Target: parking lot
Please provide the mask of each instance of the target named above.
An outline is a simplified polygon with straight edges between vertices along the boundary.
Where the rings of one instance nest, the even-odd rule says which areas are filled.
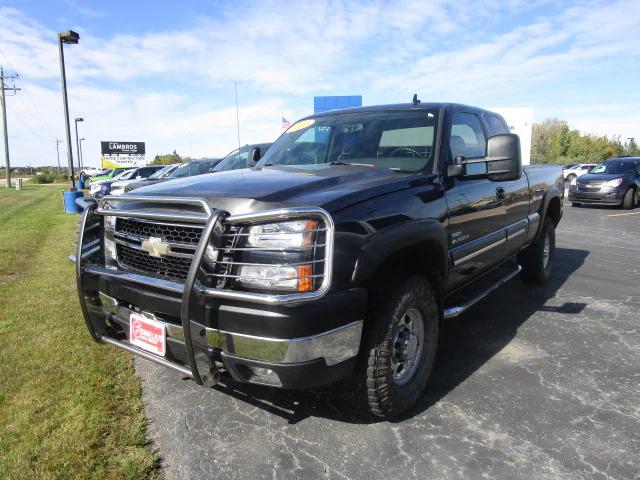
[[[567,205],[557,233],[557,255],[553,279],[546,287],[528,288],[516,279],[443,329],[436,369],[425,397],[406,419],[393,423],[371,421],[348,408],[343,402],[327,393],[284,392],[244,386],[219,386],[214,389],[204,389],[164,368],[137,358],[137,369],[142,378],[146,411],[150,419],[150,435],[161,456],[167,478],[353,478],[636,478],[640,469],[640,285],[640,212],[600,208],[573,208]]]

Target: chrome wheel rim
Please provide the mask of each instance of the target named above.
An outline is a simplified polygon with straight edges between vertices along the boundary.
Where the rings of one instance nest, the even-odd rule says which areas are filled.
[[[548,232],[545,237],[545,239],[543,249],[543,268],[546,269],[548,265],[550,257],[550,249],[551,251],[550,242],[550,238]]]
[[[395,330],[393,337],[391,361],[392,374],[394,383],[401,385],[406,384],[413,376],[419,364],[423,349],[424,331],[424,323],[422,315],[419,310],[410,307],[402,316],[400,321]]]

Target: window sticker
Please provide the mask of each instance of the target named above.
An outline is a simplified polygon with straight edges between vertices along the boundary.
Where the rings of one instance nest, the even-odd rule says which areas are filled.
[[[290,133],[304,129],[309,127],[315,123],[315,119],[307,119],[296,123],[288,129],[285,133]]]

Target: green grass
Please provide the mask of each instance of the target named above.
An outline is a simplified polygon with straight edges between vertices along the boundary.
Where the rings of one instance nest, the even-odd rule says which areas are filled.
[[[134,374],[132,360],[129,354],[93,342],[86,330],[78,304],[73,268],[67,257],[72,251],[78,217],[62,213],[60,186],[28,186],[22,191],[0,189],[0,479],[93,478],[142,479],[158,477],[157,458],[147,444],[139,381]]]

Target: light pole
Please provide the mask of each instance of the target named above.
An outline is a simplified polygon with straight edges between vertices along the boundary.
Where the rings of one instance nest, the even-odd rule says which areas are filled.
[[[74,119],[75,126],[76,144],[76,150],[78,157],[77,162],[78,160],[78,173],[80,174],[82,167],[80,149],[80,145],[78,137],[78,122],[83,122],[84,118],[78,117]]]
[[[59,52],[59,56],[61,75],[62,90],[66,132],[66,137],[69,173],[71,181],[71,191],[76,191],[73,166],[73,156],[71,142],[71,137],[67,94],[66,79],[63,44],[77,44],[80,38],[79,34],[70,30],[58,33]]]
[[[83,158],[82,143],[85,139],[86,138],[80,138],[79,141],[79,155],[80,159],[81,167],[84,168]]]

